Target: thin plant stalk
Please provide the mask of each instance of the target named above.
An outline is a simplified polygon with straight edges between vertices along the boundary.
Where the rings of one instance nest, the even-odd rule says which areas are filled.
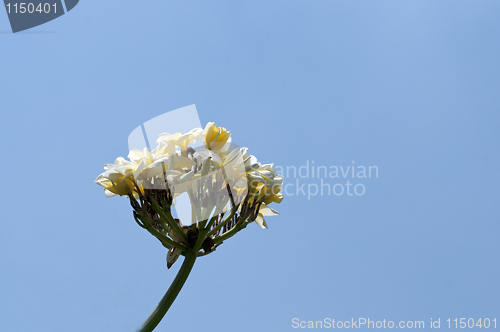
[[[158,305],[150,315],[144,322],[140,328],[139,328],[138,332],[149,332],[153,331],[160,322],[167,312],[179,293],[188,277],[197,258],[197,254],[190,251],[187,251],[183,263],[174,280],[170,286],[166,293],[161,300]]]

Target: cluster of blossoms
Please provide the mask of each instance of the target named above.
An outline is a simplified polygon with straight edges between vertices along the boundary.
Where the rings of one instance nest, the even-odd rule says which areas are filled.
[[[94,182],[104,187],[105,194],[109,197],[117,195],[128,197],[133,208],[134,217],[138,224],[160,240],[163,245],[168,248],[167,263],[169,268],[180,255],[184,255],[189,251],[199,256],[213,252],[218,245],[254,221],[263,228],[268,228],[264,216],[277,215],[276,211],[268,206],[272,203],[280,203],[284,197],[280,192],[284,180],[270,164],[261,165],[253,155],[248,154],[247,148],[236,147],[231,142],[230,132],[209,122],[204,129],[196,128],[185,134],[161,134],[158,138],[156,148],[150,151],[146,148],[142,150],[131,150],[128,156],[129,160],[119,157],[114,164],[106,164],[104,173],[100,174]],[[183,223],[172,216],[171,209],[180,195],[187,195],[191,201],[192,221]]]

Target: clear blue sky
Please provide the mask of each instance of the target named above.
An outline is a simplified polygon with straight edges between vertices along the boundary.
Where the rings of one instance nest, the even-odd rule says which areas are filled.
[[[235,142],[246,147],[263,162],[297,168],[313,161],[315,166],[378,166],[378,178],[325,178],[324,184],[364,184],[365,195],[319,195],[309,198],[288,187],[289,194],[276,208],[282,215],[268,219],[268,231],[253,225],[222,245],[215,253],[198,260],[187,283],[157,331],[293,331],[292,319],[308,320],[367,318],[374,320],[424,320],[428,329],[430,319],[441,318],[441,329],[447,318],[496,318],[500,326],[499,245],[500,229],[500,130],[500,3],[496,1],[339,1],[335,0],[159,1],[138,2],[82,0],[69,14],[23,33],[11,34],[6,12],[0,9],[0,83],[2,179],[0,219],[0,331],[134,331],[157,304],[181,264],[166,270],[165,252],[157,240],[136,225],[126,198],[106,198],[101,188],[93,182],[104,164],[127,154],[127,135],[143,122],[171,110],[195,103],[203,124],[212,121],[231,130]],[[284,184],[317,184],[321,184],[321,178],[287,178]]]

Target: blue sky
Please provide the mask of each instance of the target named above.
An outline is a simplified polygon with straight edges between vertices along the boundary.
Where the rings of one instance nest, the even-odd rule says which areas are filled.
[[[378,166],[379,178],[285,178],[285,183],[310,185],[360,183],[367,189],[363,195],[318,195],[309,198],[293,190],[276,209],[282,214],[268,219],[268,231],[252,225],[224,244],[213,254],[198,260],[181,293],[157,331],[293,331],[292,319],[309,320],[365,318],[375,320],[409,321],[439,319],[443,329],[448,318],[499,319],[499,220],[500,29],[498,1],[244,1],[151,1],[147,3],[86,0],[58,19],[25,32],[11,34],[6,12],[0,11],[0,80],[3,189],[0,193],[0,331],[134,331],[152,311],[174,277],[180,263],[167,271],[163,246],[135,223],[126,198],[106,198],[94,181],[104,164],[127,154],[127,136],[138,125],[168,111],[196,103],[202,124],[212,121],[231,130],[234,140],[265,163],[298,168],[308,163],[328,166]]]

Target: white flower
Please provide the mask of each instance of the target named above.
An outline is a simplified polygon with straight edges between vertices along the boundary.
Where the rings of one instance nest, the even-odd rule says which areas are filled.
[[[218,214],[225,210],[229,202],[235,207],[248,197],[253,204],[261,204],[260,210],[252,218],[260,227],[267,228],[264,217],[278,214],[268,206],[271,202],[280,203],[284,197],[280,193],[284,180],[270,164],[260,164],[256,157],[248,153],[247,148],[236,148],[230,151],[231,138],[229,130],[209,122],[204,129],[196,128],[184,134],[178,133],[173,134],[165,133],[159,135],[156,148],[150,151],[146,148],[142,150],[131,150],[128,156],[130,161],[118,157],[114,164],[105,164],[105,171],[96,179],[96,183],[104,187],[107,196],[124,195],[133,195],[136,199],[145,194],[145,189],[169,190],[173,198],[187,192],[191,200],[193,214],[198,221],[206,220],[212,212]],[[195,151],[188,148],[198,140],[203,140],[204,148]]]
[[[272,216],[279,215],[279,213],[275,210],[269,207],[264,203],[262,203],[261,207],[260,207],[258,215],[255,221],[261,228],[268,228],[266,222],[264,218],[264,216]]]
[[[165,133],[159,135],[157,142],[158,144],[164,146],[162,152],[164,151],[170,155],[176,151],[175,147],[177,146],[182,154],[185,155],[189,145],[194,144],[196,140],[200,140],[203,136],[203,129],[199,128],[196,128],[185,134],[177,133],[173,134]]]
[[[108,197],[119,195],[128,195],[132,192],[134,188],[133,177],[133,164],[121,157],[116,159],[115,164],[106,164],[104,167],[105,171],[96,178],[95,182],[103,187],[106,195]]]
[[[223,152],[228,150],[231,142],[230,132],[223,127],[219,127],[212,122],[209,122],[206,126],[204,132],[204,144],[206,148],[216,152]]]
[[[249,184],[249,192],[260,201],[264,202],[265,204],[269,204],[272,202],[280,203],[283,199],[283,195],[279,193],[282,189],[283,179],[273,167],[272,169],[272,164],[267,164],[265,165],[260,165],[257,169],[251,170],[247,173]]]

